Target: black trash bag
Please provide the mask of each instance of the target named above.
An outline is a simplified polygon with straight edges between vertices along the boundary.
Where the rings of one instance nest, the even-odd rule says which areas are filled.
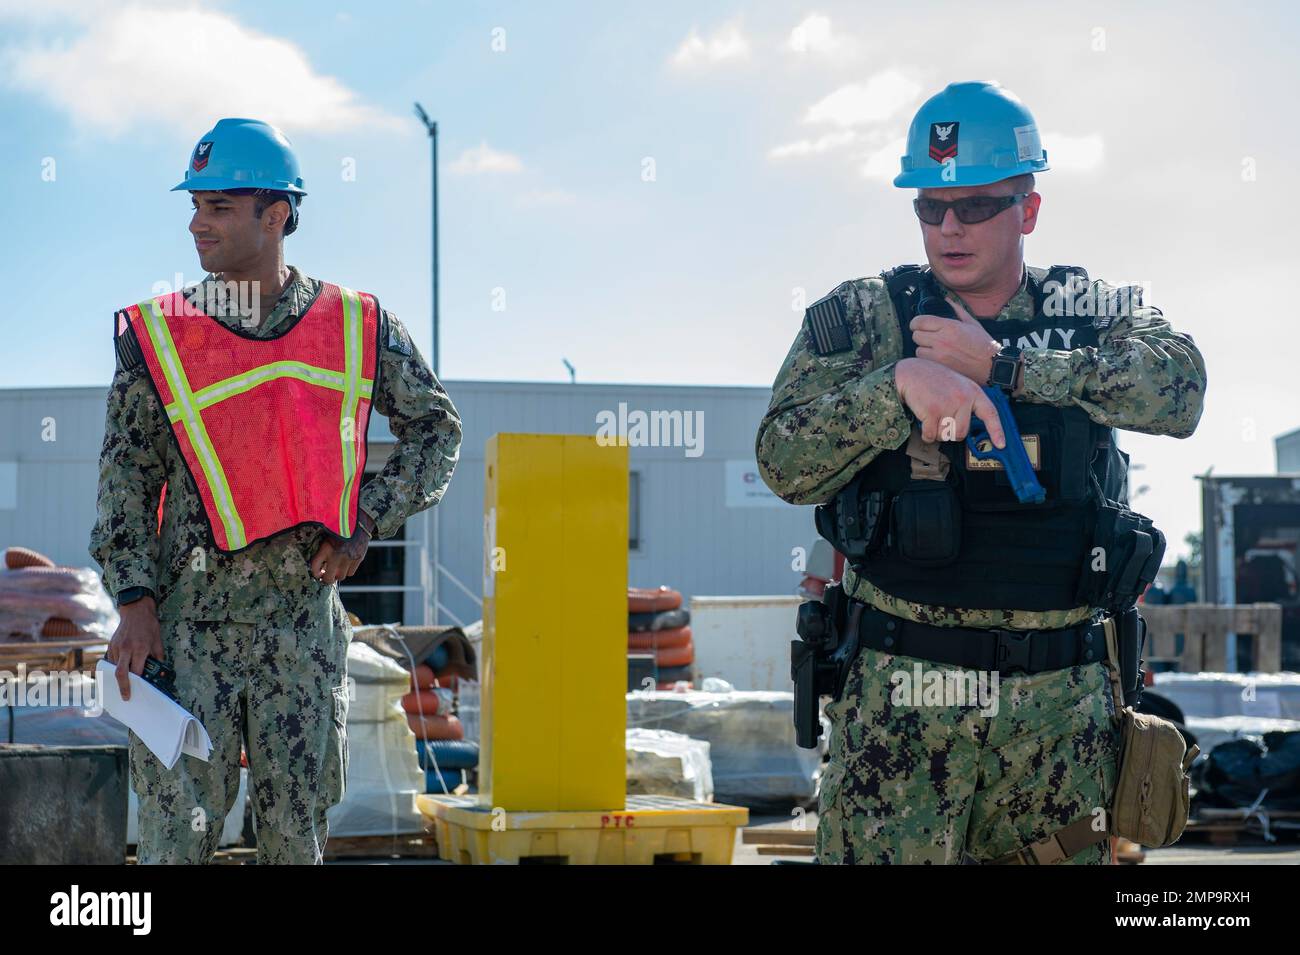
[[[1244,808],[1253,805],[1263,791],[1269,790],[1260,806],[1275,810],[1300,810],[1300,731],[1278,731],[1264,734],[1262,744],[1252,739],[1229,740],[1215,747],[1201,765],[1194,781],[1198,790],[1198,800],[1205,805],[1224,808]]]

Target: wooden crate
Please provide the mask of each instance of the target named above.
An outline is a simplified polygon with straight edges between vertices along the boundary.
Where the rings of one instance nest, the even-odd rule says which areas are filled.
[[[1253,670],[1259,672],[1278,672],[1281,668],[1282,607],[1271,602],[1233,605],[1192,604],[1176,605],[1139,605],[1139,609],[1148,626],[1148,641],[1143,656],[1149,661],[1176,661],[1180,672],[1237,671],[1236,662],[1227,660],[1227,637],[1229,633],[1251,635],[1253,647]],[[1175,637],[1180,633],[1184,635],[1183,649],[1178,653]]]

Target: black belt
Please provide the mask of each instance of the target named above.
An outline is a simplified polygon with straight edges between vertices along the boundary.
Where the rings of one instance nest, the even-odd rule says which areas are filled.
[[[1004,675],[1015,672],[1036,673],[1102,662],[1107,655],[1103,621],[1085,621],[1070,627],[1035,631],[934,626],[900,618],[863,604],[860,614],[850,614],[850,619],[858,618],[858,645],[880,651],[977,670],[996,671]]]

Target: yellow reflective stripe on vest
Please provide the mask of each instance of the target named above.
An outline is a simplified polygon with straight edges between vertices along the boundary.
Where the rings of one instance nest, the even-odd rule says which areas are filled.
[[[259,385],[281,378],[292,378],[340,391],[345,391],[345,382],[343,373],[293,360],[282,360],[255,367],[246,372],[223,379],[194,393],[197,409],[203,410],[224,399],[246,392]],[[181,408],[174,402],[165,407],[169,417],[173,422],[181,416]],[[360,384],[367,393],[373,388],[373,379],[362,378]]]
[[[154,301],[150,300],[138,304],[155,353],[161,365],[179,413],[173,420],[177,420],[185,427],[214,499],[226,533],[228,551],[243,548],[246,542],[242,522],[234,505],[230,489],[220,462],[211,443],[168,326]]]
[[[357,413],[362,371],[361,350],[363,311],[359,296],[352,290],[341,287],[343,307],[345,365],[344,376],[344,395],[341,410],[339,434],[342,452],[343,482],[339,508],[340,535],[344,537],[351,537],[349,500],[356,470]]]

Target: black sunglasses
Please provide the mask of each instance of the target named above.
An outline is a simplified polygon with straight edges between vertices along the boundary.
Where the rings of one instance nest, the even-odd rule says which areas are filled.
[[[1022,193],[1005,196],[971,196],[948,202],[931,198],[921,197],[914,199],[914,208],[919,219],[926,224],[941,225],[949,208],[953,209],[959,221],[965,224],[974,224],[990,219],[1006,209],[1023,201],[1030,194]]]

